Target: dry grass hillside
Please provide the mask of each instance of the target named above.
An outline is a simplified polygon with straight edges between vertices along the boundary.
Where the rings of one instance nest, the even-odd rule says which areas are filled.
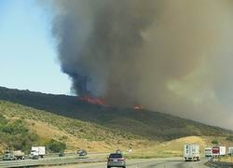
[[[200,144],[202,152],[205,147],[210,146],[213,139],[217,139],[223,144],[227,146],[233,146],[232,142],[228,141],[223,137],[197,136],[192,136],[184,137],[168,141],[163,141],[149,140],[145,138],[139,137],[123,137],[124,133],[118,133],[118,135],[114,134],[115,130],[107,129],[103,127],[98,125],[64,117],[65,116],[60,116],[44,111],[38,110],[31,108],[8,102],[0,101],[0,114],[2,115],[10,122],[14,120],[23,120],[31,132],[36,133],[40,138],[36,145],[42,145],[51,139],[54,139],[66,143],[67,147],[66,152],[75,152],[80,148],[84,148],[90,151],[97,151],[101,152],[106,151],[106,152],[115,150],[118,148],[122,149],[125,153],[131,147],[133,151],[132,153],[132,157],[157,157],[178,156],[182,156],[183,148],[184,143],[196,143]],[[0,150],[2,151],[6,148],[7,144],[3,142],[0,146]]]
[[[12,122],[16,120],[19,120],[23,121],[31,133],[37,134],[39,138],[35,145],[42,145],[51,139],[63,142],[67,145],[67,152],[76,151],[80,148],[84,148],[90,151],[107,151],[114,150],[118,147],[121,148],[132,145],[137,145],[142,140],[132,135],[126,135],[126,133],[111,129],[105,128],[99,125],[91,123],[85,122],[75,119],[67,118],[63,116],[59,116],[45,111],[38,110],[20,105],[8,102],[0,101],[0,114],[4,116],[8,121],[8,122]],[[0,150],[4,148],[8,144],[2,143]]]
[[[14,90],[0,87],[0,152],[7,148],[15,148],[19,149],[23,146],[24,151],[28,151],[31,145],[45,145],[54,140],[66,144],[66,152],[74,152],[83,147],[89,151],[112,151],[119,148],[126,152],[130,147],[133,150],[132,157],[149,157],[154,156],[158,157],[175,156],[181,156],[183,151],[183,145],[186,143],[199,143],[202,151],[207,146],[212,146],[211,142],[216,139],[222,144],[232,147],[233,137],[232,131],[180,118],[162,113],[129,109],[106,108],[92,105],[78,100],[77,97],[61,95],[55,95],[26,91]]]
[[[222,137],[202,136],[187,136],[189,137],[184,137],[172,140],[159,143],[149,143],[142,148],[137,149],[135,152],[135,157],[164,157],[175,156],[182,157],[183,155],[183,148],[184,144],[195,143],[199,144],[200,146],[201,155],[204,156],[204,148],[207,147],[213,146],[212,142],[214,139],[218,139],[221,143],[223,145],[227,147],[232,146],[233,146],[233,142],[229,141]]]

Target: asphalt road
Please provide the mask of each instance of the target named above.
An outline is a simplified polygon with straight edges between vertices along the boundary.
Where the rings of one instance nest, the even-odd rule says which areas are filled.
[[[204,164],[206,160],[204,160],[196,162],[184,162],[183,158],[165,158],[163,159],[128,159],[127,162],[127,168],[208,168]],[[102,162],[100,163],[91,163],[79,164],[54,166],[49,166],[46,168],[94,168],[92,167],[99,168],[106,168],[106,162]],[[43,168],[45,168],[44,166]]]

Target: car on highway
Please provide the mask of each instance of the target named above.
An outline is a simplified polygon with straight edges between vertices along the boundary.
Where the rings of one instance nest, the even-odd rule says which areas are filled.
[[[61,157],[64,157],[65,155],[66,154],[62,151],[58,153],[60,154],[57,156]]]
[[[126,161],[122,153],[112,153],[108,156],[107,161],[107,168],[115,167],[119,167],[126,168]]]
[[[87,155],[87,151],[83,149],[79,150],[78,150],[77,154],[80,156],[86,156]]]

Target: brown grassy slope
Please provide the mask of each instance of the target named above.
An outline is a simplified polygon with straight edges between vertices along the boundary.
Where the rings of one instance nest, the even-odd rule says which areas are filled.
[[[141,141],[145,141],[140,138],[133,135],[127,134],[118,130],[106,128],[96,124],[81,121],[76,119],[72,119],[61,116],[56,115],[45,111],[38,110],[20,105],[8,102],[0,101],[0,113],[10,121],[18,119],[22,120],[27,123],[27,127],[33,132],[39,135],[40,139],[40,144],[44,144],[47,140],[54,139],[66,143],[68,151],[75,151],[80,148],[85,148],[91,151],[107,151],[112,150],[118,148],[126,148],[127,146],[134,145]]]
[[[114,108],[105,108],[98,106],[94,106],[81,101],[77,97],[71,96],[46,94],[35,92],[17,90],[4,88],[0,87],[0,100],[7,100],[5,101],[0,101],[0,113],[2,114],[10,120],[17,119],[24,120],[32,132],[36,132],[41,137],[40,142],[42,144],[46,141],[52,138],[67,144],[69,152],[78,148],[86,148],[93,151],[105,151],[114,150],[118,147],[127,150],[131,145],[134,149],[135,153],[147,149],[160,148],[162,152],[167,150],[162,147],[166,147],[169,149],[170,145],[164,145],[163,142],[171,142],[167,144],[176,143],[176,140],[185,137],[194,136],[202,138],[210,137],[209,142],[212,138],[221,137],[223,141],[228,136],[232,135],[232,131],[219,128],[169,115],[145,110],[122,109]],[[182,143],[179,145],[175,145],[179,150],[182,149]],[[173,153],[179,153],[175,148]]]
[[[113,151],[119,148],[123,150],[126,154],[130,146],[133,150],[132,157],[157,157],[178,156],[182,156],[183,148],[184,143],[196,143],[200,144],[202,152],[204,147],[211,146],[211,142],[213,139],[217,139],[223,144],[227,146],[233,146],[230,142],[225,140],[225,137],[221,137],[213,136],[215,137],[203,136],[194,136],[184,137],[168,141],[158,142],[160,141],[150,140],[144,139],[141,137],[126,136],[127,134],[116,132],[119,130],[114,130],[102,127],[96,124],[90,123],[85,122],[56,115],[48,112],[42,111],[8,102],[4,102],[0,101],[0,114],[4,115],[7,119],[12,120],[18,119],[22,120],[26,122],[29,129],[33,132],[37,133],[41,140],[41,144],[52,138],[67,144],[67,152],[76,152],[80,148],[84,148],[90,151]],[[4,149],[4,145],[0,145],[0,150]]]
[[[135,136],[139,136],[144,138],[157,141],[158,140],[164,141],[165,140],[170,140],[187,136],[193,136],[191,135],[200,136],[227,136],[232,133],[232,131],[200,123],[170,115],[162,113],[145,110],[122,109],[118,108],[111,107],[107,108],[99,106],[89,104],[85,102],[79,100],[79,97],[75,96],[57,95],[47,94],[25,90],[8,89],[6,88],[0,87],[0,100],[4,100],[12,102],[44,111],[50,112],[60,116],[66,116],[64,117],[75,119],[105,127],[106,128],[115,130],[114,134],[116,135],[119,134],[124,137],[130,134]],[[83,135],[87,130],[83,129],[80,129],[80,135]],[[97,136],[98,140],[103,138],[101,136]]]
[[[183,148],[184,144],[192,143],[196,143],[200,145],[200,148],[201,156],[204,157],[204,148],[213,146],[212,141],[212,140],[217,139],[222,143],[220,144],[227,147],[233,146],[233,142],[228,141],[223,137],[202,136],[187,136],[189,137],[184,137],[176,139],[169,141],[165,141],[161,143],[155,144],[147,144],[144,148],[136,149],[134,153],[135,157],[152,157],[150,156],[157,157],[169,157],[174,156],[183,157]]]

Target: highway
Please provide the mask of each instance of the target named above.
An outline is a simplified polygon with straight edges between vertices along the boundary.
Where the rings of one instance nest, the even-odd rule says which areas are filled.
[[[57,155],[46,155],[45,158],[35,159],[31,159],[27,158],[24,160],[20,160],[4,161],[0,161],[0,167],[2,168],[21,167],[29,167],[42,166],[44,167],[48,165],[56,165],[56,167],[59,167],[59,165],[67,165],[81,163],[85,163],[96,162],[105,161],[106,155],[107,157],[106,153],[95,153],[89,154],[89,157],[84,156],[78,156],[77,154],[73,153],[69,154],[65,154],[67,155],[64,157],[58,157],[58,153]]]
[[[94,168],[92,167],[99,168],[106,168],[106,159],[107,155],[106,153],[102,153],[100,154],[91,154],[87,156],[89,157],[80,157],[75,154],[66,155],[65,157],[52,156],[41,159],[34,160],[30,159],[11,161],[0,161],[0,167],[2,168],[19,167],[34,167],[34,166],[42,168]],[[207,168],[208,166],[204,164],[208,161],[204,158],[202,158],[201,161],[191,162],[185,162],[184,159],[180,157],[175,157],[177,158],[167,158],[145,159],[128,159],[126,160],[127,164],[126,168],[182,168]],[[218,166],[219,168],[221,167],[225,168],[222,166]],[[209,167],[213,167],[214,166],[209,166]]]
[[[127,168],[205,168],[209,167],[204,165],[204,163],[207,161],[205,160],[204,160],[196,162],[183,162],[185,161],[181,158],[165,158],[161,159],[161,158],[159,159],[128,159],[127,162]],[[54,166],[46,166],[46,168],[58,168],[56,167],[63,168],[94,168],[92,167],[99,168],[106,168],[106,162],[99,162],[95,163],[87,163],[66,165]]]

